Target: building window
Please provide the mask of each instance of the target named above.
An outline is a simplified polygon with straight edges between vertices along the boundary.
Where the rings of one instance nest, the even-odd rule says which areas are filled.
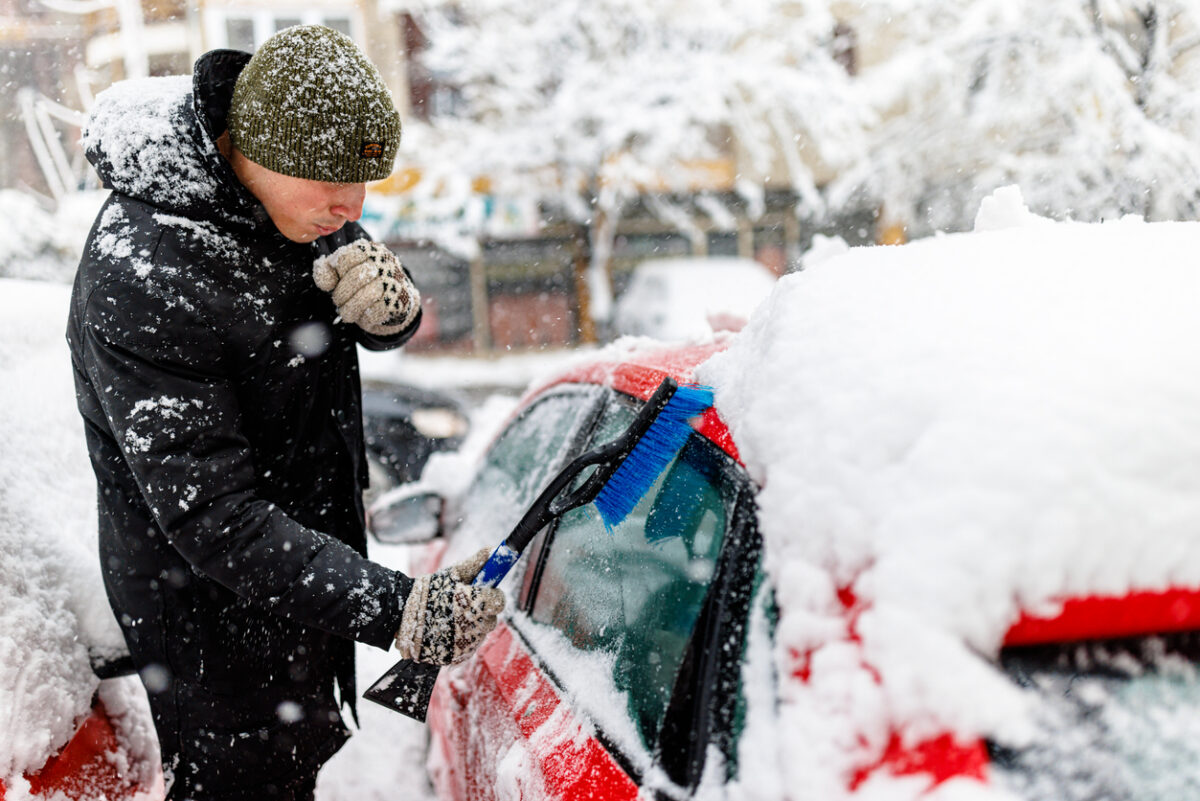
[[[225,20],[225,46],[232,49],[251,52],[255,49],[254,20],[245,18],[230,18]]]
[[[323,24],[348,36],[351,36],[351,21],[348,17],[342,16],[331,16],[325,18],[322,23]]]
[[[842,66],[849,75],[854,76],[858,71],[858,45],[856,31],[844,22],[838,21],[835,25],[833,31],[832,51],[833,59]]]
[[[242,10],[231,12],[219,8],[205,10],[205,27],[209,48],[228,48],[252,52],[272,35],[286,28],[303,24],[321,24],[339,31],[355,39],[360,26],[356,16],[347,13],[345,9],[260,9],[252,11]]]
[[[424,61],[423,52],[429,48],[429,42],[413,15],[405,13],[402,18],[404,45],[408,61],[409,96],[414,116],[423,120],[439,117],[454,116],[462,111],[464,103],[461,91],[456,87],[446,82],[445,77],[431,70]]]

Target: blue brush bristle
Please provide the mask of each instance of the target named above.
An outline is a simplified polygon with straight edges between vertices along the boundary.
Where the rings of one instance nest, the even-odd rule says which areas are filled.
[[[687,420],[713,406],[713,389],[699,385],[681,385],[676,391],[632,450],[598,494],[594,502],[607,529],[610,530],[624,520],[683,446],[693,431]]]

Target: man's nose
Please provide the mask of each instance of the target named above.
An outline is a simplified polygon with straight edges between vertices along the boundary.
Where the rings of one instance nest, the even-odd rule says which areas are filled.
[[[355,221],[361,217],[365,194],[365,184],[353,184],[339,188],[333,199],[333,203],[330,208],[331,213],[348,221]]]

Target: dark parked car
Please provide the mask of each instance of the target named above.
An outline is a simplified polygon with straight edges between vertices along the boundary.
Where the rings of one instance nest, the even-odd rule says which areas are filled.
[[[364,436],[372,471],[372,492],[377,493],[389,487],[409,482],[418,478],[430,456],[439,450],[454,450],[460,446],[470,427],[469,419],[462,401],[444,392],[399,384],[374,384],[363,387]]]

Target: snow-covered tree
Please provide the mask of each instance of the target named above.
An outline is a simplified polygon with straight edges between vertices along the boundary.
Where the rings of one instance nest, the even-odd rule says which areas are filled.
[[[634,197],[686,233],[691,220],[670,198],[687,193],[716,223],[732,221],[695,169],[719,161],[736,169],[736,188],[753,220],[767,188],[791,189],[799,199],[798,213],[818,217],[868,206],[905,227],[909,237],[969,228],[981,199],[1001,185],[1017,184],[1033,210],[1052,217],[1092,220],[1134,213],[1150,219],[1194,219],[1200,209],[1200,7],[1192,0],[717,0],[404,0],[403,5],[418,17],[431,43],[423,62],[458,93],[449,113],[407,128],[401,157],[420,166],[425,177],[414,193],[414,204],[445,218],[448,209],[478,207],[477,179],[485,177],[496,196],[548,203],[588,231],[594,318],[605,318],[608,299],[605,267],[621,212]],[[847,70],[837,57],[844,33],[849,30],[857,69]]]
[[[632,198],[650,196],[659,214],[672,215],[671,194],[704,190],[703,169],[717,161],[738,166],[737,188],[755,214],[765,186],[793,189],[811,213],[824,211],[818,170],[850,164],[862,150],[862,120],[850,91],[850,76],[834,58],[835,20],[823,2],[788,0],[663,0],[654,3],[643,0],[460,0],[454,4],[428,3],[418,13],[431,47],[423,56],[425,64],[459,92],[453,115],[434,120],[431,127],[408,126],[402,155],[422,165],[425,189],[469,188],[463,176],[486,177],[495,193],[509,197],[534,195],[589,231],[593,317],[605,319],[609,297],[604,271],[621,211]]]
[[[827,199],[836,204],[851,193],[865,191],[880,202],[886,216],[909,227],[909,236],[968,228],[981,199],[998,186],[1017,183],[1031,208],[1053,217],[1094,220],[1132,213],[1151,219],[1195,219],[1200,206],[1200,6],[1190,0],[950,0],[914,3],[910,0],[868,0],[848,10],[863,42],[878,42],[879,60],[865,64],[855,84],[860,100],[880,121],[870,131],[870,145],[857,166],[842,173]]]

